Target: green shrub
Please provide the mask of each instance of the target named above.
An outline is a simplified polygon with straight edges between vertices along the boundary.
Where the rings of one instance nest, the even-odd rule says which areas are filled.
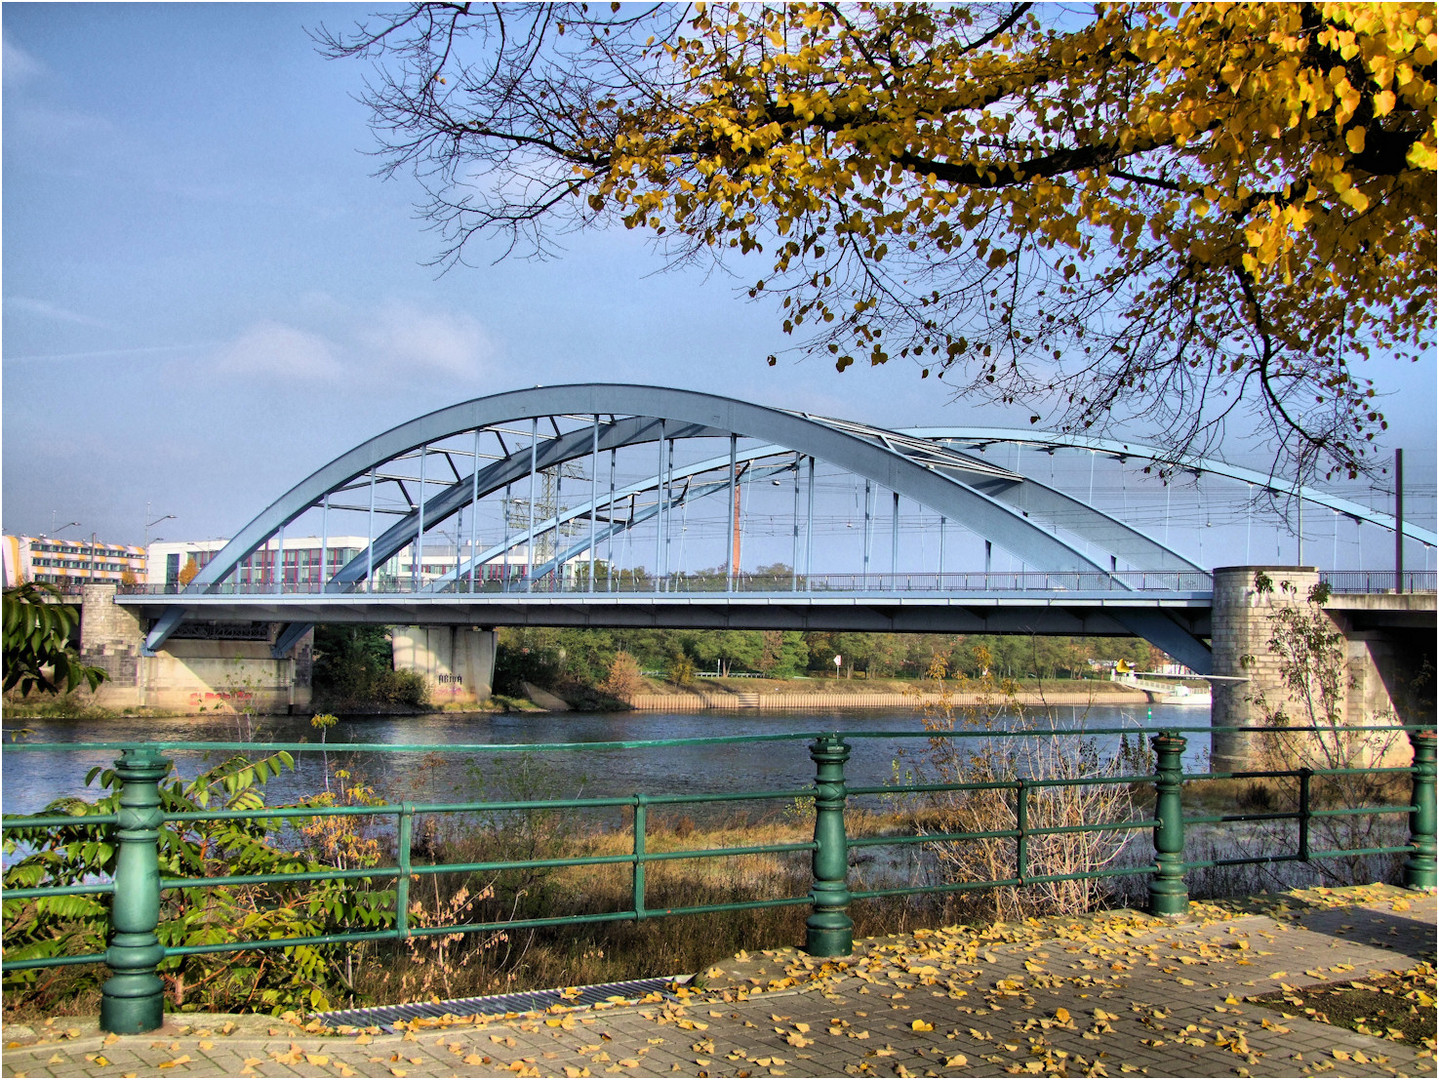
[[[166,947],[214,945],[278,937],[311,937],[348,929],[377,929],[393,923],[394,890],[373,888],[367,879],[165,889],[156,934]],[[346,948],[303,945],[280,949],[169,956],[158,965],[171,1008],[217,1012],[327,1009],[337,995],[348,993],[340,964]],[[76,823],[59,828],[18,829],[6,834],[5,851],[14,855],[23,843],[29,853],[3,873],[5,888],[74,885],[114,873],[117,855],[109,826],[85,824],[85,818],[117,812],[119,786],[112,770],[94,769],[87,780],[112,790],[94,801],[68,797],[49,805],[44,815],[73,815]],[[169,822],[159,829],[160,876],[185,878],[322,872],[334,868],[302,853],[284,851],[273,843],[277,819]],[[94,895],[3,900],[4,950],[7,961],[104,952],[111,906]],[[294,768],[289,755],[282,752],[255,762],[237,756],[214,766],[187,783],[177,777],[159,787],[165,813],[188,813],[209,810],[263,810],[263,785],[283,768]],[[104,974],[98,966],[14,971],[3,976],[8,1007],[21,1003],[39,1006],[95,988]]]

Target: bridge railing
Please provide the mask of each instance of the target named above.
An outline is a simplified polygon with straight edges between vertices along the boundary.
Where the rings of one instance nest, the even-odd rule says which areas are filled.
[[[394,595],[440,593],[446,595],[549,594],[714,594],[719,593],[770,594],[774,593],[875,594],[1120,593],[1129,592],[1206,593],[1212,590],[1212,575],[1201,572],[1116,571],[1095,572],[830,573],[809,575],[740,573],[732,579],[710,572],[652,577],[598,579],[592,590],[584,580],[567,580],[554,573],[531,581],[519,576],[508,580],[461,579],[441,582],[414,581],[408,578],[329,585],[316,581],[283,582],[219,582],[194,591],[179,585],[122,585],[118,591],[127,595],[175,595],[274,596],[383,594]]]
[[[64,813],[4,816],[0,830],[27,845],[33,856],[7,869],[4,894],[7,976],[38,969],[104,963],[114,972],[102,991],[101,1028],[126,1033],[153,1030],[163,1021],[163,983],[157,972],[175,957],[284,948],[294,964],[320,950],[467,934],[487,934],[808,904],[805,949],[814,956],[844,956],[852,952],[852,901],[1125,876],[1147,876],[1151,911],[1178,914],[1188,905],[1187,872],[1200,867],[1264,864],[1377,854],[1404,854],[1403,883],[1425,889],[1435,885],[1435,732],[1410,726],[1414,763],[1408,767],[1185,774],[1185,731],[1210,732],[1208,727],[1143,732],[1132,727],[1049,732],[1045,735],[1150,737],[1153,770],[1139,774],[851,786],[845,771],[853,740],[896,737],[896,732],[834,732],[589,744],[441,746],[327,745],[326,753],[580,753],[682,746],[713,748],[746,741],[807,742],[815,777],[811,785],[791,790],[480,802],[337,805],[324,801],[271,809],[255,798],[235,809],[174,809],[175,796],[161,787],[172,771],[171,751],[298,753],[323,749],[311,743],[13,744],[10,752],[119,751],[114,770],[119,793],[111,813],[69,802]],[[472,921],[454,917],[419,923],[410,902],[411,886],[443,874],[474,876],[520,870],[548,871],[605,865],[628,868],[628,905],[618,909]],[[198,825],[220,823],[242,828],[263,821],[334,821],[348,834],[351,822],[368,818],[393,822],[393,863],[344,867],[295,858],[288,873],[244,873],[229,865],[201,866],[189,876],[162,875]],[[541,857],[445,863],[425,860],[415,837],[416,823],[437,816],[541,812],[570,814],[626,810],[629,849],[619,854],[538,853]],[[250,938],[208,931],[190,939],[160,940],[162,902],[168,892],[198,911],[210,891],[263,885],[270,906],[283,903],[284,889],[314,882],[342,882],[389,902],[387,911],[372,912],[358,925],[323,925],[324,933]],[[810,887],[805,894],[656,909],[647,903],[646,870],[669,860],[722,860],[755,855],[810,858]],[[647,814],[658,808],[742,802],[810,803],[810,840],[664,851],[651,848]],[[860,847],[920,848],[988,840],[1012,841],[1011,865],[986,880],[932,880],[868,889],[851,889],[848,850]],[[1005,791],[1013,826],[978,829],[847,836],[846,812],[865,796],[899,799],[981,791]],[[1152,789],[1152,815],[1084,824],[1036,824],[1032,811],[1048,789],[1103,786]],[[1030,852],[1043,839],[1069,834],[1132,833],[1152,829],[1154,859],[1057,873],[1033,862]],[[1181,793],[1186,782],[1287,778],[1297,782],[1297,806],[1271,812],[1186,816]],[[1185,825],[1226,824],[1290,820],[1297,825],[1298,846],[1219,859],[1186,860]],[[64,932],[12,949],[8,937],[41,909],[63,931],[65,913],[78,918],[85,898],[111,897],[109,947],[103,952],[71,953]],[[1318,851],[1310,831],[1323,818],[1359,814],[1408,817],[1408,842]],[[1407,804],[1325,808],[1310,797],[1315,779],[1365,774],[1409,777]],[[984,732],[986,738],[1033,737],[1031,729]],[[951,735],[919,730],[902,734],[931,742]],[[1391,727],[1345,730],[1393,732]]]
[[[1328,585],[1332,593],[1344,594],[1425,593],[1436,591],[1436,571],[1405,571],[1401,574],[1396,589],[1396,576],[1393,570],[1347,570],[1343,571],[1321,571],[1319,577],[1321,582]]]

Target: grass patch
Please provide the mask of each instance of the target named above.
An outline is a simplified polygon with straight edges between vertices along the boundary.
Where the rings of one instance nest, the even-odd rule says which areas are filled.
[[[106,720],[135,716],[146,717],[177,716],[181,713],[141,706],[124,708],[119,710],[98,705],[89,695],[78,693],[58,695],[7,696],[4,700],[4,712],[6,719],[61,719]]]
[[[1287,1018],[1301,1017],[1342,1027],[1363,1034],[1434,1051],[1436,1043],[1435,968],[1428,963],[1408,970],[1358,979],[1287,989],[1245,1000],[1279,1012]]]

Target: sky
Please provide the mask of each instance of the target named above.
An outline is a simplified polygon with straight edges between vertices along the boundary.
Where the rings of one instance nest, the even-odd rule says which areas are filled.
[[[894,426],[979,424],[1024,426],[1027,416],[957,404],[905,362],[837,373],[824,361],[765,363],[788,344],[773,306],[744,300],[743,280],[718,273],[667,272],[643,236],[619,230],[571,236],[558,260],[488,262],[483,247],[470,252],[475,265],[442,272],[430,264],[439,242],[415,215],[420,190],[411,178],[381,181],[362,102],[363,63],[322,59],[306,30],[345,27],[372,9],[357,5],[5,4],[3,8],[3,518],[4,532],[36,535],[78,521],[60,534],[138,543],[148,534],[178,541],[229,536],[293,483],[368,437],[425,412],[468,398],[538,384],[596,381],[658,384],[726,394],[754,402]],[[1392,424],[1387,452],[1402,444],[1412,484],[1434,487],[1435,394],[1432,368],[1375,372]]]

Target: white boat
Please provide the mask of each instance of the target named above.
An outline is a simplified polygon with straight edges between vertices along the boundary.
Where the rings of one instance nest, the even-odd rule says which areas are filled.
[[[1151,703],[1169,705],[1188,705],[1209,707],[1213,704],[1211,691],[1207,686],[1202,689],[1194,689],[1182,683],[1170,683],[1141,679],[1138,673],[1126,670],[1116,670],[1111,676],[1112,681],[1144,692]]]
[[[1191,705],[1209,707],[1212,703],[1212,695],[1210,689],[1196,690],[1182,684],[1145,691],[1153,703],[1169,705]]]

